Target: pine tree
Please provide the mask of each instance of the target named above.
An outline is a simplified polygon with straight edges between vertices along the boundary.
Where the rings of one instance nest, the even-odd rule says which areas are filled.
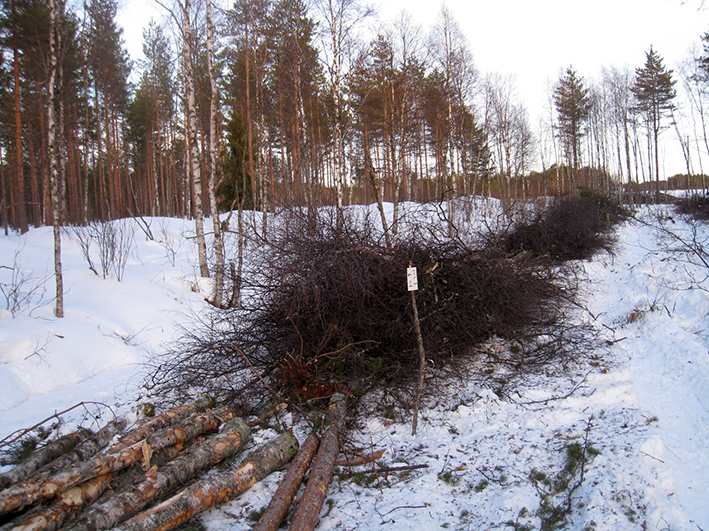
[[[95,118],[98,181],[94,189],[98,191],[97,204],[97,211],[100,217],[112,218],[126,214],[126,206],[127,194],[121,166],[120,152],[122,144],[118,123],[127,110],[128,94],[128,79],[130,72],[130,61],[123,45],[122,29],[116,25],[117,4],[116,0],[91,0],[86,8],[90,18],[90,27],[85,38],[88,45],[88,55],[87,60],[92,80]]]
[[[673,71],[666,68],[663,64],[663,60],[652,47],[646,54],[646,60],[644,66],[636,69],[636,81],[631,89],[636,101],[634,108],[644,119],[648,130],[649,139],[652,143],[654,154],[654,168],[656,187],[656,194],[659,199],[659,163],[658,138],[663,128],[662,123],[664,118],[672,113],[675,108],[673,101],[676,96],[675,81],[672,77]]]
[[[567,163],[572,167],[575,180],[581,162],[581,142],[586,133],[585,126],[589,116],[590,107],[589,90],[585,85],[583,77],[579,76],[575,70],[570,66],[560,78],[554,90],[553,98],[559,124],[559,133],[565,152]]]

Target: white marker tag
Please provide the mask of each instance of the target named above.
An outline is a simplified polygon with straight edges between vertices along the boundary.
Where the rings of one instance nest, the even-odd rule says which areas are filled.
[[[417,268],[415,267],[408,267],[407,270],[407,281],[408,291],[418,291]]]

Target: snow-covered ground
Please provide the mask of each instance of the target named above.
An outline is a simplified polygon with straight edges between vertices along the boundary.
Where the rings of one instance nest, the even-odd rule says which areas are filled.
[[[683,260],[659,242],[651,225],[630,221],[619,228],[615,255],[601,255],[584,265],[583,314],[607,336],[609,347],[565,377],[537,375],[502,398],[477,381],[447,389],[435,406],[422,410],[417,437],[411,437],[410,419],[369,418],[349,433],[350,444],[364,448],[387,449],[382,466],[429,465],[404,475],[396,472],[366,485],[366,476],[333,481],[319,529],[540,529],[543,499],[556,506],[566,501],[563,493],[548,498],[541,477],[556,478],[564,468],[569,445],[587,446],[600,452],[589,460],[571,499],[573,510],[564,528],[572,530],[709,530],[709,292],[690,284],[706,277],[706,269]],[[142,362],[176,336],[176,326],[189,322],[191,312],[202,309],[207,287],[196,281],[191,224],[183,220],[150,219],[153,241],[135,228],[135,242],[121,282],[110,275],[105,280],[89,270],[76,241],[65,237],[63,250],[66,318],[57,320],[52,313],[50,277],[43,302],[36,298],[14,312],[0,309],[0,438],[83,401],[87,406],[73,409],[66,419],[102,414],[94,423],[101,424],[114,414],[135,418],[134,408],[141,395]],[[52,272],[52,228],[40,228],[23,235],[0,236],[0,282],[6,292],[13,283],[11,267],[21,271],[26,292]],[[275,473],[237,500],[205,514],[201,520],[213,531],[250,529],[249,515],[267,505],[282,473]],[[646,220],[653,220],[644,209],[637,215]],[[684,231],[682,221],[671,226]],[[257,442],[270,434],[259,433]]]

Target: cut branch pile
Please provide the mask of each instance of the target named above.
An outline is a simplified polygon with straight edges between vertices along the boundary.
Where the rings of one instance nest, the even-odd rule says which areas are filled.
[[[251,426],[228,408],[205,410],[207,403],[176,407],[154,418],[120,437],[113,445],[109,446],[127,424],[122,420],[113,421],[95,434],[83,432],[64,437],[56,444],[49,444],[33,458],[0,476],[0,531],[45,531],[71,529],[77,531],[93,531],[105,529],[169,529],[199,512],[237,496],[292,459],[299,444],[291,433],[285,433],[249,454],[237,469],[226,468],[201,480],[193,480],[197,475],[240,453],[251,436]],[[156,506],[156,501],[168,500]]]

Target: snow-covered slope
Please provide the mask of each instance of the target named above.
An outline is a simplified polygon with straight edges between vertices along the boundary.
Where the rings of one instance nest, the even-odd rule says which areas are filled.
[[[410,419],[365,418],[349,435],[352,445],[388,449],[383,462],[388,466],[429,465],[403,476],[397,472],[368,484],[366,478],[333,481],[320,529],[539,529],[544,515],[539,510],[547,490],[540,479],[557,477],[566,464],[568,447],[576,442],[600,451],[585,467],[582,484],[572,492],[572,512],[565,529],[709,531],[709,339],[707,335],[709,292],[687,284],[693,278],[701,282],[707,271],[662,249],[647,211],[638,214],[651,225],[631,221],[619,228],[616,255],[602,255],[585,265],[584,298],[587,318],[604,331],[610,343],[602,358],[564,377],[537,375],[504,399],[479,382],[457,385],[421,413],[418,436],[411,437]],[[109,404],[114,414],[129,415],[140,392],[142,364],[150,353],[176,337],[176,326],[202,307],[206,294],[195,280],[193,244],[185,239],[192,226],[181,220],[149,219],[156,240],[149,240],[135,228],[135,251],[131,254],[122,282],[98,277],[89,270],[75,241],[65,238],[64,261],[67,317],[53,318],[49,279],[44,303],[35,302],[15,316],[2,310],[0,321],[0,438],[82,401]],[[52,229],[44,228],[0,238],[0,266],[20,265],[27,278],[47,277],[52,269]],[[250,529],[248,515],[265,507],[281,473],[270,477],[241,498],[201,517],[211,531]],[[90,413],[103,411],[102,423],[111,415],[104,407],[87,404]],[[10,269],[0,268],[0,281],[7,286],[12,277]],[[78,408],[71,413],[81,417],[85,408]],[[547,498],[557,504],[564,496]]]

